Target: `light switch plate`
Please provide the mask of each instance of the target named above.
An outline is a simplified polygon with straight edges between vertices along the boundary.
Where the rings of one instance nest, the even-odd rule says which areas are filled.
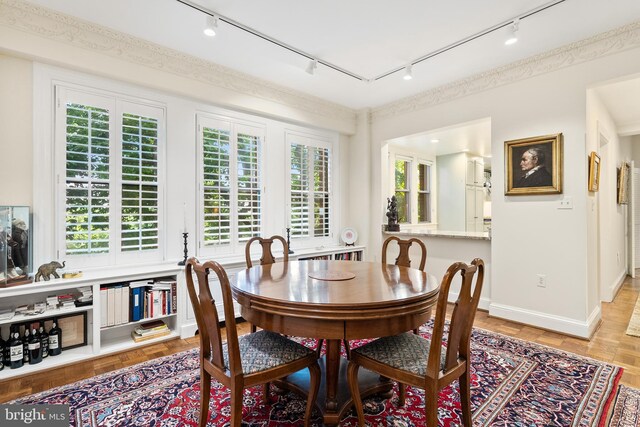
[[[572,197],[568,196],[566,197],[565,197],[559,201],[558,209],[573,209],[573,202]]]

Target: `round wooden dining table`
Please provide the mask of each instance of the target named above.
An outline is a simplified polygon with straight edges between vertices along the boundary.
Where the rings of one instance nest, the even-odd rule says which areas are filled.
[[[346,380],[346,361],[340,356],[341,342],[350,340],[388,336],[412,330],[428,320],[432,307],[436,304],[439,286],[435,277],[417,269],[377,263],[345,261],[309,260],[256,266],[239,272],[232,286],[232,294],[241,307],[242,318],[261,328],[292,336],[307,337],[326,340],[326,357],[320,360],[324,375],[317,403],[323,414],[325,425],[337,425],[352,403]],[[390,390],[392,384],[362,369],[359,377],[363,396]],[[294,390],[304,388],[305,378],[302,372],[285,380]]]

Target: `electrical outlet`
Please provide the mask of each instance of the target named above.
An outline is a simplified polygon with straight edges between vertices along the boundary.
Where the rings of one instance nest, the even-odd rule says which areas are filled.
[[[546,275],[542,274],[537,274],[537,286],[539,287],[546,288]]]
[[[558,209],[573,209],[573,204],[572,197],[568,196],[565,197],[559,201],[559,204]]]

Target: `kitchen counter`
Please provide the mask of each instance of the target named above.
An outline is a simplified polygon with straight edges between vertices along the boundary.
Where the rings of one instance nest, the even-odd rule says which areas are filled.
[[[420,230],[393,232],[383,232],[386,234],[391,235],[415,237],[437,237],[461,239],[488,240],[492,240],[488,232],[477,232],[457,231],[435,230],[423,229],[425,230]]]

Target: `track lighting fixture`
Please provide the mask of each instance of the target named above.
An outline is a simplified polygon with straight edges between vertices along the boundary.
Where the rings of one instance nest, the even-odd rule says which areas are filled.
[[[505,41],[505,45],[511,45],[517,42],[518,40],[519,23],[519,19],[515,19],[509,28],[510,32],[508,39]]]
[[[309,75],[314,75],[316,69],[318,64],[318,61],[314,59],[311,59],[306,69],[306,73],[311,74]]]
[[[410,80],[413,78],[412,73],[412,64],[406,65],[403,77],[404,80]]]
[[[217,17],[208,15],[206,17],[206,23],[204,31],[204,34],[210,37],[212,37],[216,35],[217,25],[218,27],[218,21]]]

